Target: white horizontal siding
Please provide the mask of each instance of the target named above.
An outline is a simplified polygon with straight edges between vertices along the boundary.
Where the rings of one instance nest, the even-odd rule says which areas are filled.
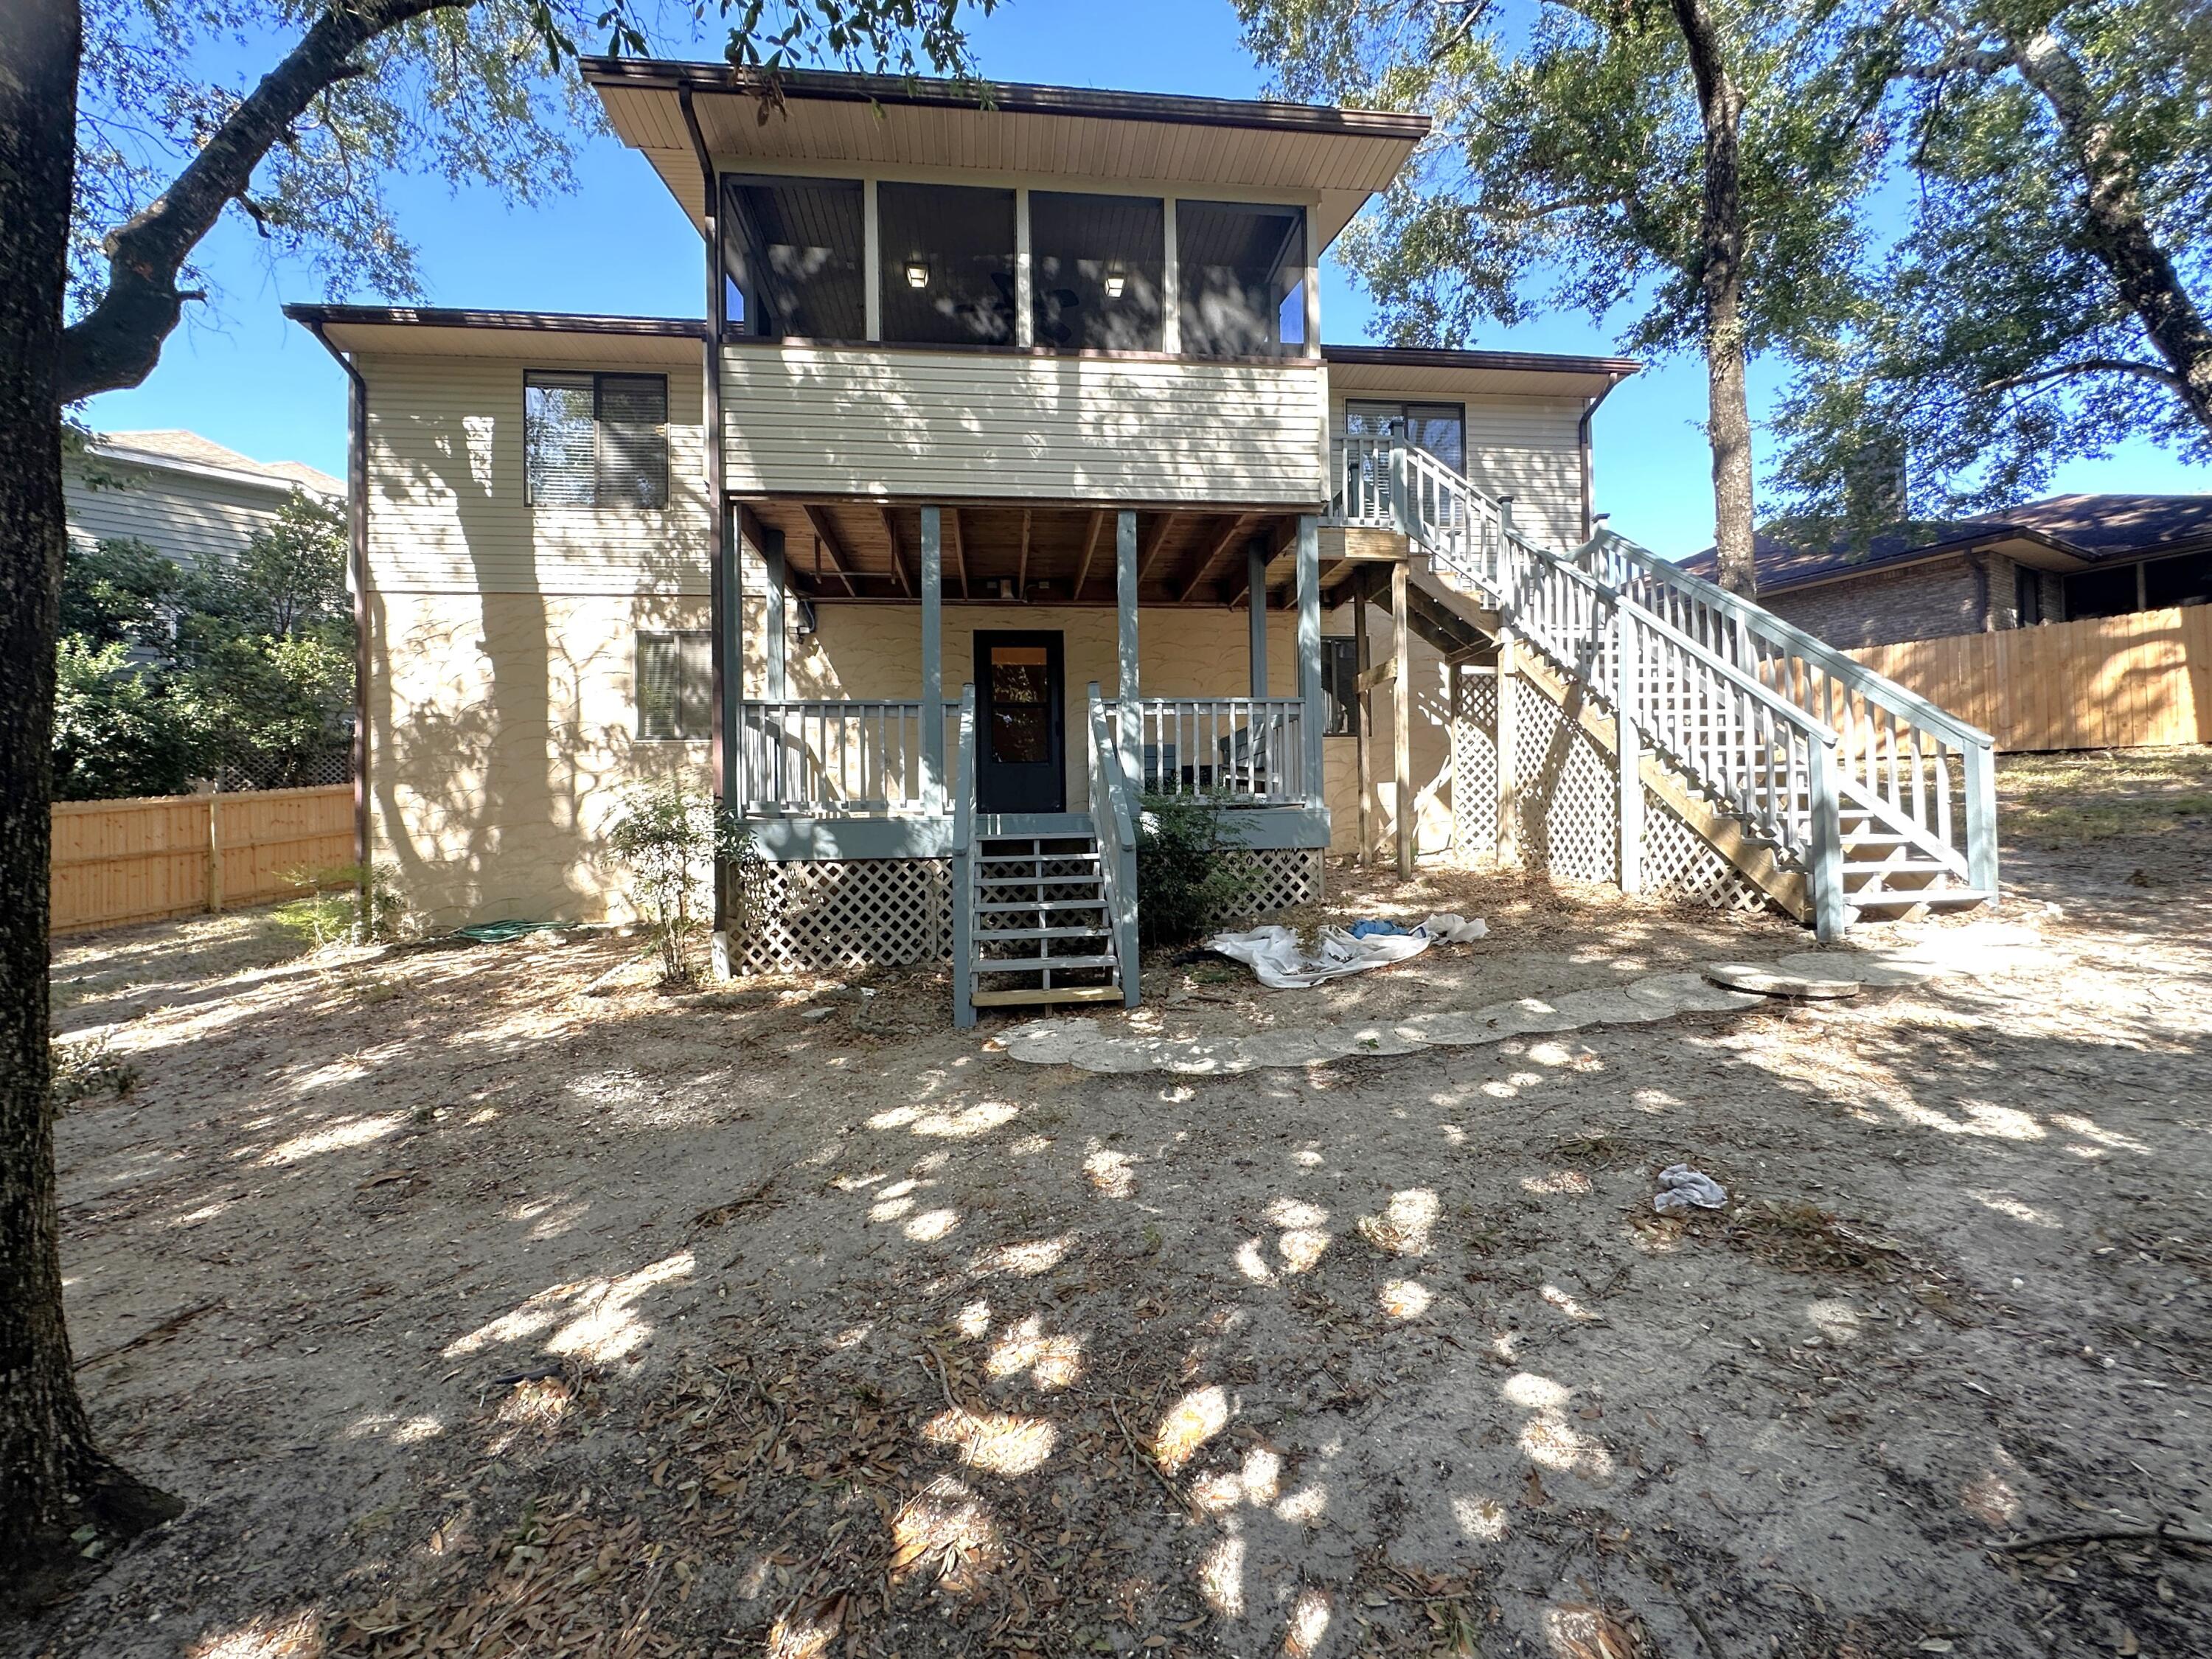
[[[1465,405],[1468,477],[1486,494],[1514,496],[1516,524],[1522,532],[1554,548],[1571,547],[1581,542],[1582,487],[1578,427],[1583,404],[1572,398],[1454,397],[1450,394],[1423,392],[1414,402],[1460,402]],[[1343,436],[1346,398],[1396,400],[1398,394],[1352,392],[1331,397],[1332,443]]]
[[[97,467],[103,483],[90,486],[73,467],[64,477],[66,516],[72,544],[85,550],[102,540],[139,540],[185,568],[235,557],[258,528],[274,521],[287,495],[282,490],[254,489],[157,469],[126,465],[102,459]]]
[[[709,583],[703,440],[703,385],[700,370],[659,363],[635,365],[604,357],[587,362],[550,353],[542,362],[432,356],[367,356],[359,362],[368,385],[368,556],[371,587],[392,592],[705,593]],[[665,509],[532,507],[526,501],[524,457],[524,379],[532,368],[665,373],[668,375],[669,505]]]
[[[1321,368],[1313,362],[1236,363],[908,351],[884,348],[725,348],[726,480],[732,492],[1309,505],[1320,500]]]

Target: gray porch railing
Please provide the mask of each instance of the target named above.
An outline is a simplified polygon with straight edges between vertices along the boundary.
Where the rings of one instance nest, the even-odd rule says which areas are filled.
[[[1168,794],[1215,794],[1239,805],[1302,805],[1305,799],[1303,737],[1304,704],[1300,698],[1146,698],[1136,703],[1137,741],[1132,751],[1140,757],[1142,789],[1148,793]],[[1118,736],[1119,713],[1111,717]]]
[[[929,798],[929,782],[924,765],[923,720],[925,704],[920,700],[787,699],[744,702],[739,737],[742,799],[746,811],[822,816],[941,811]],[[947,702],[942,717],[953,719],[959,705]]]
[[[1089,809],[1099,857],[1103,893],[1111,924],[1126,1006],[1136,1006],[1139,990],[1135,807],[1129,782],[1121,767],[1114,726],[1097,682],[1091,682],[1087,690]]]
[[[973,684],[968,684],[953,710],[956,725],[951,807],[954,820],[951,864],[951,948],[955,1026],[963,1030],[975,1025],[974,947],[974,797],[975,763],[975,696]]]

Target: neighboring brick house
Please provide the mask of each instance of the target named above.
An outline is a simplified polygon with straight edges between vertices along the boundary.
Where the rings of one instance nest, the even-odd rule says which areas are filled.
[[[1776,615],[1844,649],[2212,602],[2212,495],[2070,495],[2053,497],[1977,519],[1919,525],[1877,535],[1867,547],[1798,548],[1761,534],[1756,550],[1759,601]],[[1715,556],[1710,549],[1682,562],[1684,569],[1711,577]]]

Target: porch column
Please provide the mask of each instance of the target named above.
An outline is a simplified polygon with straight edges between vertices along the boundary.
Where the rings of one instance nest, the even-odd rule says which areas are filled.
[[[941,512],[938,507],[921,508],[920,600],[921,637],[921,718],[922,792],[926,811],[936,816],[946,811],[945,726],[943,708],[941,609]]]
[[[1412,714],[1408,562],[1402,558],[1391,565],[1391,596],[1394,663],[1393,700],[1394,732],[1393,764],[1396,868],[1401,880],[1412,878],[1415,851],[1415,805],[1410,754]]]
[[[1302,742],[1306,804],[1310,809],[1319,809],[1324,803],[1322,727],[1324,718],[1321,665],[1321,623],[1318,518],[1312,514],[1299,517],[1297,538],[1297,641],[1300,695],[1302,701]]]
[[[1124,775],[1141,784],[1143,775],[1140,720],[1138,619],[1139,599],[1136,512],[1124,508],[1116,514],[1116,585],[1118,632],[1118,744]]]
[[[1373,666],[1371,640],[1369,632],[1367,571],[1362,569],[1352,581],[1355,635],[1356,705],[1355,712],[1358,835],[1358,862],[1364,866],[1370,862],[1374,855],[1372,752],[1373,698],[1370,673]]]
[[[1257,538],[1247,545],[1249,696],[1255,700],[1265,699],[1269,694],[1267,654],[1267,543]]]
[[[766,698],[772,702],[787,698],[787,660],[788,623],[787,609],[787,568],[784,532],[777,529],[763,528],[761,550],[766,574],[766,613],[764,625],[767,680]]]
[[[744,796],[743,761],[744,648],[742,643],[742,544],[739,523],[726,504],[720,508],[721,521],[715,547],[714,592],[717,599],[716,687],[719,705],[720,793],[722,802],[732,811],[740,810]]]

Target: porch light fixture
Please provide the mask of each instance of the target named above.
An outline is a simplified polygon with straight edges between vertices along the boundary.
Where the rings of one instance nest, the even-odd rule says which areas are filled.
[[[919,258],[908,259],[904,264],[903,272],[908,285],[911,289],[920,290],[927,288],[929,279],[929,271],[927,261]]]
[[[1118,301],[1123,295],[1127,280],[1126,273],[1119,263],[1108,265],[1103,276],[1103,289],[1108,301]]]

